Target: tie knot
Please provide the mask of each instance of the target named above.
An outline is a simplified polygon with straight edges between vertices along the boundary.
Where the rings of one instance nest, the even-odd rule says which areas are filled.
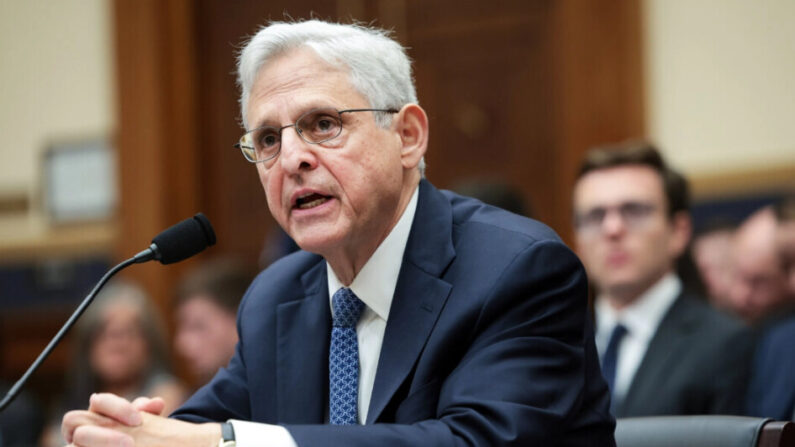
[[[611,334],[610,340],[616,340],[616,342],[620,341],[623,337],[623,336],[627,334],[628,331],[626,327],[620,323],[619,323],[615,325]]]
[[[333,326],[335,327],[352,328],[356,326],[364,307],[364,303],[348,288],[341,288],[332,296],[332,304],[334,313]]]

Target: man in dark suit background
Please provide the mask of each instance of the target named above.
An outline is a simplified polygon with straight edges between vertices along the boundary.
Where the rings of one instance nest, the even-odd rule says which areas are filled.
[[[752,416],[768,417],[780,420],[795,420],[795,355],[795,316],[791,312],[786,316],[779,315],[779,321],[765,330],[761,336],[755,357],[748,397],[748,414]],[[788,285],[785,299],[795,303],[795,195],[775,205],[776,224],[773,236],[777,250],[778,261],[782,270],[786,273]],[[772,272],[766,276],[775,278],[778,273]]]
[[[732,280],[730,284],[729,303],[733,311],[739,316],[762,332],[788,316],[795,313],[795,300],[788,287],[788,273],[780,251],[782,244],[776,236],[779,225],[773,206],[765,206],[756,211],[743,221],[733,234],[731,252],[731,262]]]
[[[247,130],[239,145],[248,160],[255,163],[273,216],[303,250],[274,263],[255,280],[243,299],[238,316],[239,343],[232,361],[173,415],[180,420],[154,416],[161,404],[157,399],[140,399],[133,403],[108,394],[92,396],[88,411],[72,411],[64,417],[64,435],[77,445],[157,445],[373,446],[531,445],[614,446],[607,388],[601,376],[586,304],[586,277],[578,260],[546,226],[468,198],[437,190],[423,178],[423,158],[428,142],[428,120],[417,102],[406,52],[382,30],[312,21],[290,24],[273,24],[260,31],[243,50],[239,63],[243,120]]]
[[[596,291],[595,312],[597,328],[596,339],[604,374],[612,392],[612,410],[617,417],[684,414],[742,414],[752,346],[751,334],[739,322],[710,308],[703,299],[685,291],[681,280],[675,273],[675,262],[687,248],[691,233],[686,179],[667,166],[656,149],[645,143],[631,143],[611,148],[597,148],[588,153],[581,167],[574,193],[575,229],[578,251]]]

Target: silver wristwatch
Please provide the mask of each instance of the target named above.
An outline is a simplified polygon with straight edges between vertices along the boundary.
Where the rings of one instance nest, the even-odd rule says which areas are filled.
[[[221,424],[221,429],[222,435],[218,445],[220,447],[236,447],[236,443],[235,438],[233,426],[231,423],[225,422]]]

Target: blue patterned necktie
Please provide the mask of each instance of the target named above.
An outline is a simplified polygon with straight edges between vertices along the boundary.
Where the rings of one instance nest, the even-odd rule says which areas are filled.
[[[618,354],[622,340],[627,333],[627,328],[619,323],[614,328],[612,332],[602,359],[602,372],[611,393],[611,409],[615,403],[615,394],[614,390],[618,358]]]
[[[332,296],[332,303],[334,314],[329,357],[329,416],[331,425],[352,425],[358,423],[358,394],[359,358],[356,326],[365,304],[348,288],[341,288]]]

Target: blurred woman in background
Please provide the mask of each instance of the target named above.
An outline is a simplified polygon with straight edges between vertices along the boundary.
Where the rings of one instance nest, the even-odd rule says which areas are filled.
[[[67,378],[65,397],[59,410],[54,413],[50,427],[44,435],[42,446],[64,445],[60,435],[60,422],[65,409],[84,407],[92,393],[109,392],[131,399],[141,396],[158,396],[164,399],[166,406],[163,414],[168,414],[181,404],[187,395],[185,389],[170,372],[166,342],[161,318],[142,289],[131,283],[117,281],[108,285],[99,295],[78,324],[73,342],[75,347],[74,362]]]

